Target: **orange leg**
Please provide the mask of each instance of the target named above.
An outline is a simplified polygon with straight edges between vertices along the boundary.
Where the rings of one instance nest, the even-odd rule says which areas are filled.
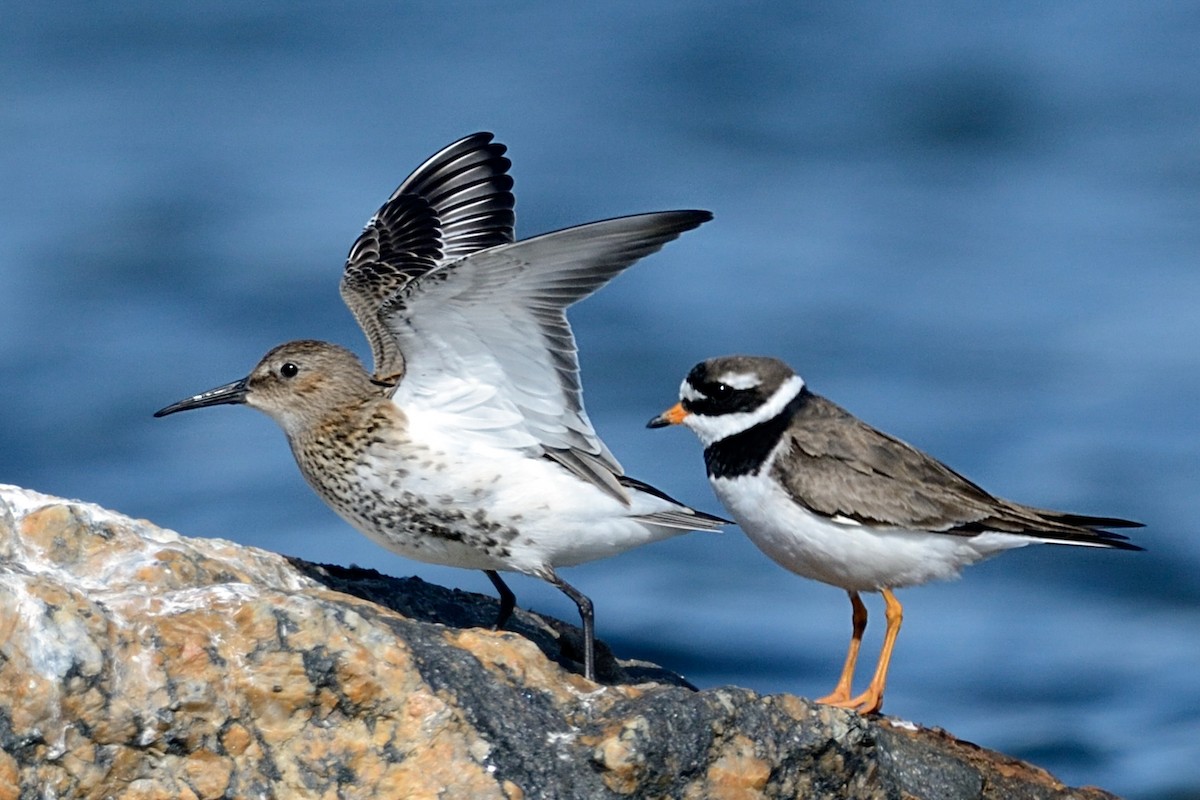
[[[852,636],[843,670],[836,686],[832,693],[816,700],[816,702],[826,704],[843,704],[849,702],[853,677],[862,639],[867,623],[868,616],[866,608],[856,591],[847,591],[852,605],[852,621],[853,629]]]
[[[902,606],[889,589],[883,589],[882,593],[886,606],[886,629],[882,649],[874,676],[865,692],[841,705],[845,707],[853,708],[862,714],[879,713],[883,704],[883,697],[890,660],[903,617]]]

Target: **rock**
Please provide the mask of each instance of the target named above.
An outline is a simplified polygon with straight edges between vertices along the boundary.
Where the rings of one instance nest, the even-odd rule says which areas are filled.
[[[191,539],[97,507],[0,486],[0,800],[44,798],[821,798],[1106,798],[1099,789],[1070,789],[1036,767],[929,730],[881,718],[864,718],[787,695],[766,696],[733,686],[699,691],[664,669],[600,654],[601,686],[577,674],[578,630],[520,610],[508,632],[487,629],[497,610],[492,599],[362,570],[320,566],[215,539]]]

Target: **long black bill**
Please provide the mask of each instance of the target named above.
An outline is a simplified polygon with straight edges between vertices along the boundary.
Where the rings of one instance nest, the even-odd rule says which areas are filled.
[[[244,404],[247,392],[247,378],[239,380],[217,387],[165,407],[154,413],[155,418],[161,417],[174,413],[199,408],[224,404]]]

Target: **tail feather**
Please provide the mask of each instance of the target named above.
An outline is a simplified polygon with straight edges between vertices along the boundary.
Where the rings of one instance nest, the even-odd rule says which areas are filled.
[[[1045,543],[1096,547],[1130,551],[1145,551],[1143,547],[1129,542],[1126,536],[1108,531],[1091,529],[1077,532],[1057,532],[1031,531],[1027,535]]]
[[[1105,528],[1136,528],[1145,527],[1142,523],[1121,518],[1092,516],[1038,509],[1029,509],[1036,512],[1039,518],[1050,524],[1042,528],[1036,527],[1026,533],[1047,543],[1088,546],[1131,551],[1143,551],[1143,547],[1131,543],[1126,535],[1108,530]]]
[[[676,505],[678,509],[659,512],[638,517],[642,520],[652,524],[687,530],[717,530],[726,525],[734,524],[732,521],[691,508],[669,496],[664,492],[645,482],[626,476],[619,476],[618,480],[622,486],[654,496]]]
[[[1092,516],[1050,511],[1040,511],[1042,516],[1064,524],[1093,529],[1118,528],[1140,528],[1145,527],[1144,523],[1121,518]]]
[[[1143,547],[1130,543],[1126,535],[1108,530],[1105,528],[1135,528],[1144,527],[1142,523],[1121,518],[1089,516],[1027,506],[997,499],[997,505],[992,514],[954,527],[950,532],[969,536],[992,532],[1006,533],[1026,537],[1044,543],[1083,546],[1133,551],[1142,551]]]
[[[1111,528],[1127,529],[1144,527],[1143,523],[1122,518],[1093,516],[1038,509],[1038,513],[1043,518],[1058,525],[1067,526],[1068,530],[1041,531],[1037,534],[1050,543],[1072,544],[1130,551],[1142,551],[1146,548],[1131,543],[1125,535],[1104,529]]]

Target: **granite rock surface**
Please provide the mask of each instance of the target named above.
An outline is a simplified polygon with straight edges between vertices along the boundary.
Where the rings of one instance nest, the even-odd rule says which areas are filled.
[[[1108,798],[1098,788],[1071,789],[1032,765],[962,742],[945,733],[879,717],[866,718],[787,695],[762,695],[732,686],[700,691],[655,665],[619,660],[602,647],[598,657],[599,685],[578,674],[579,632],[571,625],[518,610],[508,631],[489,630],[497,608],[489,598],[359,569],[319,566],[221,540],[189,538],[95,506],[0,485],[0,800],[47,798],[890,798]]]

